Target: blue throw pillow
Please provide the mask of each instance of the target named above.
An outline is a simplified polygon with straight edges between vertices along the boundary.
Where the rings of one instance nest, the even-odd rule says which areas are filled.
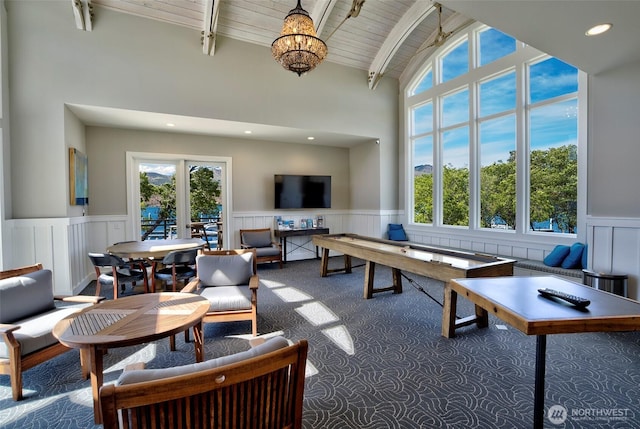
[[[581,262],[581,265],[583,269],[587,269],[588,267],[588,250],[587,252],[588,245],[585,244],[585,246],[583,250]]]
[[[389,224],[388,227],[388,238],[389,240],[400,241],[408,241],[408,239],[404,230],[402,224]]]
[[[581,268],[581,262],[584,248],[584,244],[580,243],[575,243],[570,247],[570,251],[569,253],[562,262],[561,267],[567,269]]]
[[[559,267],[562,263],[570,251],[570,247],[565,245],[559,245],[554,248],[552,252],[544,258],[543,263],[548,266],[555,267]]]

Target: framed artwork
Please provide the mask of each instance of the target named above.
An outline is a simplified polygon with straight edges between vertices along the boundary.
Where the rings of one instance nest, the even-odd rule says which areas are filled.
[[[88,165],[86,155],[74,148],[70,148],[69,153],[70,190],[70,205],[88,205]]]

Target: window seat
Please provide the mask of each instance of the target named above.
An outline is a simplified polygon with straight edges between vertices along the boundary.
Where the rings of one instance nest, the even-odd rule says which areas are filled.
[[[519,276],[555,275],[566,278],[569,280],[582,282],[583,273],[581,268],[571,269],[567,269],[560,267],[552,267],[545,265],[542,261],[523,259],[516,259],[514,266],[514,275]]]

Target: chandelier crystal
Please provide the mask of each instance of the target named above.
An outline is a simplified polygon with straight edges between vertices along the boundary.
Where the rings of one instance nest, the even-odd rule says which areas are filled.
[[[323,61],[327,54],[327,47],[325,43],[317,37],[313,22],[307,11],[303,9],[299,0],[295,8],[291,10],[285,18],[280,36],[272,44],[272,54],[275,60],[282,65],[285,69],[298,74],[298,76],[312,70]]]

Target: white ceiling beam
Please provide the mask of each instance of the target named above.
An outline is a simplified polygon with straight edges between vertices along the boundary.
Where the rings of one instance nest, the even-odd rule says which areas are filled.
[[[74,16],[77,28],[84,31],[92,31],[93,7],[90,0],[71,0]]]
[[[206,0],[205,3],[202,36],[203,53],[206,55],[213,56],[215,52],[215,46],[217,26],[219,11],[221,0]]]
[[[310,14],[316,28],[316,32],[319,38],[328,21],[332,11],[335,6],[338,2],[338,0],[318,0]]]
[[[402,17],[390,32],[388,36],[373,60],[369,68],[368,79],[369,88],[374,90],[383,75],[389,63],[402,44],[415,28],[432,13],[436,11],[435,2],[431,0],[427,2],[421,0],[417,0],[413,5]]]

